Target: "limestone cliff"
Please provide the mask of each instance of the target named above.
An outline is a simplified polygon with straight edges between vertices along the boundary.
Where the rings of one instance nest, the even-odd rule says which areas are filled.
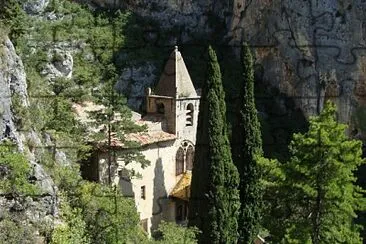
[[[38,162],[36,157],[26,144],[31,140],[34,146],[42,147],[40,136],[31,130],[26,131],[21,129],[18,125],[19,115],[15,107],[27,108],[29,105],[27,90],[26,76],[22,61],[16,53],[12,43],[7,37],[2,36],[0,44],[0,120],[0,140],[8,139],[16,144],[19,150],[24,153],[27,157],[32,170],[31,180],[40,188],[40,196],[28,196],[24,197],[18,196],[8,197],[0,196],[0,215],[4,216],[5,212],[10,211],[19,214],[19,221],[24,221],[31,224],[39,224],[42,222],[52,223],[58,211],[57,206],[56,188],[53,181]],[[2,167],[1,172],[1,177],[6,177],[6,172]]]
[[[159,27],[143,26],[149,37],[147,41],[160,46],[179,44],[199,45],[203,39],[207,39],[216,44],[231,46],[236,55],[241,42],[245,40],[251,45],[255,53],[257,68],[258,86],[264,86],[276,89],[283,96],[293,98],[297,107],[301,108],[306,117],[317,113],[321,110],[325,98],[333,99],[338,104],[340,121],[350,123],[359,130],[365,127],[361,123],[364,112],[366,88],[364,61],[366,52],[365,34],[366,28],[366,20],[364,16],[366,5],[363,1],[337,0],[328,0],[294,1],[290,0],[274,1],[263,0],[199,1],[184,0],[168,1],[135,0],[123,1],[101,0],[91,0],[87,2],[104,7],[118,7],[127,8],[140,15],[157,22]],[[160,38],[158,33],[169,28],[177,31],[167,39]],[[276,100],[280,107],[284,102],[280,96]]]

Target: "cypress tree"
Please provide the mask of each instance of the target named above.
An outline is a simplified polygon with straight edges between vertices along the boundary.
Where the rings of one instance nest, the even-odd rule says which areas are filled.
[[[237,103],[237,123],[233,130],[232,136],[233,160],[238,169],[240,176],[240,199],[241,205],[239,223],[239,235],[240,233],[239,243],[252,243],[258,233],[261,214],[261,209],[262,201],[260,185],[260,173],[256,158],[262,154],[262,144],[260,126],[255,105],[254,90],[254,74],[252,57],[249,46],[245,42],[241,52],[242,72],[243,72],[242,79],[243,83],[241,87],[239,99]]]
[[[239,175],[235,166],[232,161],[230,147],[227,133],[225,96],[222,84],[220,69],[215,52],[210,46],[209,51],[208,76],[204,85],[200,105],[200,112],[198,120],[198,128],[196,150],[192,175],[191,194],[189,217],[189,225],[198,227],[202,232],[199,238],[199,243],[236,243],[238,236],[237,228],[240,204],[238,187],[239,183]]]

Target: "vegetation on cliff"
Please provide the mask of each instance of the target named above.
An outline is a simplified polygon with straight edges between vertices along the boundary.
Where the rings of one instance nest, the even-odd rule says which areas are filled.
[[[133,201],[122,196],[116,189],[84,181],[80,175],[79,162],[87,156],[90,148],[85,139],[85,127],[76,120],[72,108],[73,103],[91,100],[104,104],[108,109],[104,114],[95,114],[99,122],[124,131],[132,129],[126,99],[114,90],[115,83],[126,62],[159,57],[160,50],[145,48],[146,43],[140,26],[143,21],[127,10],[92,9],[85,5],[65,0],[52,0],[41,16],[28,16],[22,8],[19,0],[0,0],[0,14],[1,24],[6,26],[0,35],[9,34],[26,67],[30,107],[25,107],[16,95],[12,99],[12,111],[19,130],[36,132],[42,140],[42,147],[30,138],[26,143],[29,149],[54,181],[59,190],[60,212],[58,225],[45,223],[29,225],[21,214],[22,201],[27,202],[27,198],[41,195],[32,178],[30,165],[24,155],[8,145],[0,145],[0,189],[2,194],[13,202],[11,211],[3,211],[0,220],[0,239],[8,243],[35,243],[41,235],[48,243],[124,243],[128,241],[146,243],[196,243],[197,229],[183,228],[171,223],[163,223],[159,228],[156,240],[149,240],[139,226],[139,219]],[[289,148],[290,158],[283,163],[258,157],[262,153],[258,119],[255,111],[253,66],[249,49],[244,46],[242,55],[243,73],[239,75],[239,62],[228,55],[223,56],[228,91],[237,92],[237,83],[232,81],[245,81],[242,91],[240,109],[234,111],[231,103],[225,105],[220,70],[214,52],[210,49],[209,76],[206,84],[201,65],[194,65],[193,70],[204,85],[201,106],[196,150],[189,223],[202,229],[201,240],[207,243],[235,243],[238,237],[237,227],[240,233],[240,242],[249,242],[257,233],[260,224],[269,231],[267,239],[277,243],[360,243],[360,227],[354,223],[357,210],[365,210],[364,191],[355,185],[354,170],[363,163],[360,142],[348,139],[345,134],[345,126],[338,123],[335,118],[336,111],[333,105],[328,104],[320,116],[310,119],[310,130],[302,134],[295,134]],[[233,154],[241,179],[240,188],[238,174],[231,160],[230,148],[228,144],[226,114],[227,107],[235,113],[241,110],[239,131],[233,126]],[[203,62],[201,56],[204,46],[185,50],[195,56],[191,60]],[[274,127],[285,123],[298,123],[298,117],[280,117]],[[119,125],[111,123],[114,110],[126,116]],[[54,157],[58,150],[65,153],[68,162],[62,164]],[[258,185],[259,171],[263,173],[262,186]],[[263,207],[264,220],[260,220],[259,208]],[[139,162],[146,163],[140,154],[135,154]],[[271,145],[270,151],[287,143]],[[356,118],[362,130],[362,115]],[[276,158],[283,159],[288,156],[281,152]],[[239,218],[239,189],[242,206]],[[260,190],[265,193],[263,205]],[[263,131],[267,130],[268,125],[262,123]]]
[[[177,243],[180,237],[174,236],[170,233],[189,233],[183,239],[193,244],[196,231],[173,225],[162,226],[160,240],[149,240],[140,227],[138,215],[133,201],[122,196],[120,192],[111,187],[85,181],[80,176],[79,162],[87,156],[90,148],[86,140],[86,128],[75,117],[72,107],[72,103],[90,100],[106,105],[107,111],[103,114],[98,114],[100,123],[111,122],[111,113],[119,112],[123,118],[120,124],[110,124],[117,130],[122,128],[124,133],[135,128],[130,121],[131,114],[124,97],[113,90],[123,61],[115,54],[127,44],[137,44],[142,42],[141,30],[134,25],[134,16],[128,11],[91,10],[88,6],[65,0],[52,0],[41,16],[28,16],[21,7],[22,0],[6,1],[6,7],[1,9],[0,14],[1,23],[7,28],[26,69],[30,107],[24,107],[17,97],[13,97],[13,109],[18,119],[18,128],[23,131],[35,131],[40,137],[42,146],[31,140],[27,141],[27,146],[58,187],[58,196],[60,203],[59,225],[54,222],[39,226],[32,225],[27,229],[10,227],[22,224],[10,221],[0,223],[0,227],[5,231],[2,240],[11,243],[23,243],[24,236],[20,233],[37,233],[50,243],[124,243],[128,241],[146,243]],[[5,190],[11,190],[11,194],[19,194],[18,189],[27,189],[27,198],[33,185],[26,176],[29,163],[20,153],[9,158],[25,163],[17,166],[7,180],[1,182]],[[60,151],[65,154],[67,162],[60,163],[54,155]],[[133,158],[146,164],[146,162],[137,151]],[[29,235],[29,242],[36,242]],[[12,160],[8,160],[9,164],[13,167]]]

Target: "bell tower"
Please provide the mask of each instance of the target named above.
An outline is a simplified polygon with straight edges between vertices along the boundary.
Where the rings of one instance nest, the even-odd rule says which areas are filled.
[[[178,139],[184,139],[189,140],[195,143],[200,96],[196,92],[182,56],[178,49],[177,45],[169,57],[157,86],[154,94],[152,94],[150,89],[148,89],[147,98],[147,113],[154,113],[162,115],[166,121],[167,125],[165,131],[176,135]]]

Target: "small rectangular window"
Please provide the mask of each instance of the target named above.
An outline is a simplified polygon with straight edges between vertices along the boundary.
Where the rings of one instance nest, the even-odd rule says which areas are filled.
[[[146,197],[146,187],[145,186],[141,186],[141,199],[144,199],[145,201]]]

